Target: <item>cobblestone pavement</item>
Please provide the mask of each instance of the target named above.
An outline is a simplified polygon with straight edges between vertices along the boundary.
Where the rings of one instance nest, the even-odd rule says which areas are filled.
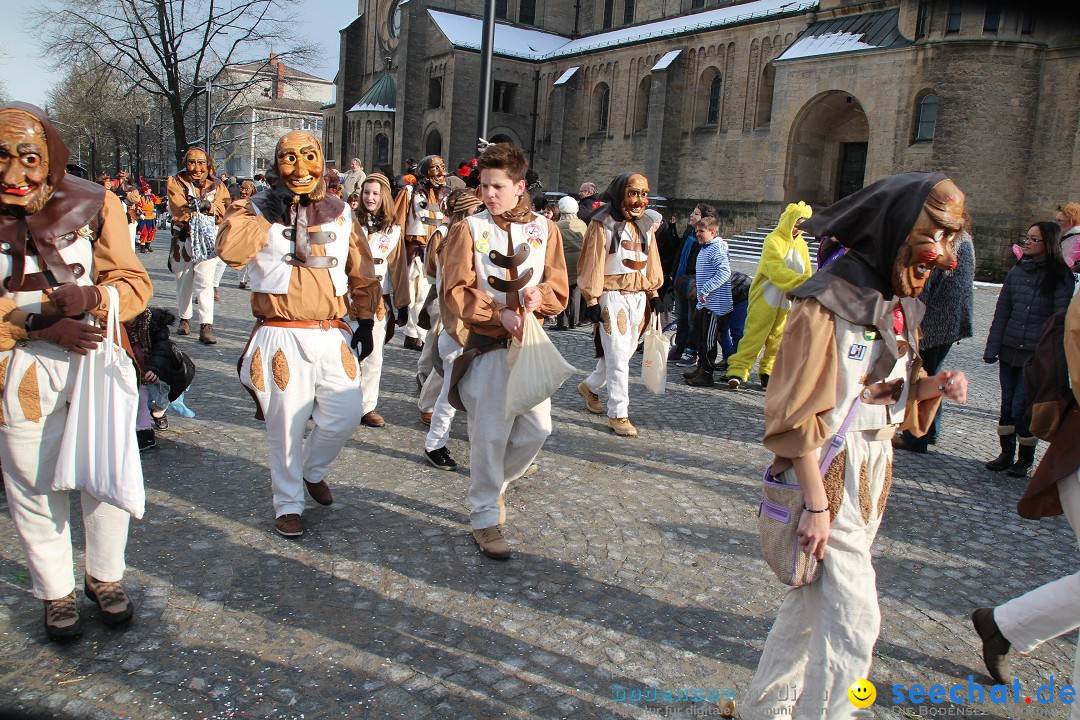
[[[554,432],[542,454],[541,472],[510,489],[508,535],[515,555],[504,564],[480,556],[468,532],[466,431],[463,418],[455,422],[450,448],[464,467],[456,474],[430,469],[421,455],[424,429],[414,402],[416,353],[402,349],[400,335],[388,346],[380,412],[388,419],[385,429],[359,428],[327,476],[337,500],[330,508],[308,503],[306,537],[296,542],[274,534],[265,435],[234,368],[252,326],[247,296],[230,270],[222,285],[214,347],[179,337],[200,368],[187,400],[197,418],[175,418],[155,449],[143,455],[148,498],[145,520],[132,523],[126,583],[139,609],[126,631],[107,630],[79,590],[88,629],[80,641],[65,646],[47,641],[8,513],[0,517],[0,708],[69,719],[139,718],[613,718],[717,714],[716,706],[689,702],[615,702],[619,689],[746,688],[784,591],[758,556],[755,518],[760,474],[769,457],[761,447],[763,392],[685,387],[673,365],[667,395],[652,396],[634,379],[630,416],[642,432],[638,440],[618,438],[584,408],[572,378],[553,397]],[[897,709],[889,700],[892,684],[987,682],[968,615],[977,606],[996,604],[1076,568],[1076,539],[1064,520],[1021,521],[1014,509],[1026,482],[986,471],[982,464],[996,453],[997,370],[979,360],[997,291],[980,287],[977,294],[977,337],[954,349],[947,364],[970,372],[971,402],[947,408],[944,437],[926,456],[901,455],[875,555],[884,621],[870,678],[878,687],[877,717],[918,717],[918,708]],[[1050,642],[1013,665],[1027,693],[1053,676],[1060,687],[1070,677],[1074,637]],[[564,355],[582,372],[592,366],[590,335],[577,330],[550,334]],[[154,305],[173,306],[174,286],[160,251],[146,256],[155,285]],[[1064,717],[1061,707],[985,705],[989,717]]]

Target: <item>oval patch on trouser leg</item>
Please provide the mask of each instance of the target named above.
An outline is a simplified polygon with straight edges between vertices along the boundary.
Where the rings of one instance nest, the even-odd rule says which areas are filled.
[[[355,380],[357,375],[356,358],[350,350],[344,340],[341,344],[341,358],[344,372],[350,380]]]
[[[289,368],[287,359],[280,347],[275,353],[272,360],[272,372],[275,384],[282,391],[286,390],[289,380]]]
[[[617,314],[617,324],[618,330],[621,335],[626,335],[628,328],[628,316],[625,308],[620,308]]]
[[[262,357],[261,356],[261,348],[256,348],[251,359],[250,372],[251,381],[254,388],[261,393],[266,391],[265,380]]]

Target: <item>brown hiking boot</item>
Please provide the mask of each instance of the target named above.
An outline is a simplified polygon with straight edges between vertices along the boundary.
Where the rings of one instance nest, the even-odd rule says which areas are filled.
[[[201,343],[209,345],[216,344],[217,341],[213,334],[213,329],[211,324],[203,323],[205,324],[201,324],[199,340]]]
[[[688,385],[698,387],[710,387],[714,386],[713,373],[704,371],[699,374],[687,378],[683,381]]]
[[[1006,685],[1011,682],[1009,662],[1007,655],[1011,647],[1010,643],[1001,632],[994,618],[994,608],[979,608],[974,611],[971,616],[974,627],[982,641],[982,652],[984,663],[990,676],[997,684]]]
[[[130,621],[134,613],[134,604],[127,596],[120,582],[110,582],[98,581],[88,574],[85,574],[84,589],[87,597],[97,604],[104,624],[111,626],[119,625]]]
[[[177,334],[186,336],[190,334],[190,319],[180,319],[177,330]]]
[[[317,483],[311,483],[304,479],[305,487],[310,495],[318,504],[326,506],[333,504],[332,494],[328,485],[324,480]]]
[[[505,560],[509,559],[511,552],[510,548],[503,535],[499,526],[495,525],[484,529],[473,529],[472,534],[474,539],[483,554],[495,560]]]
[[[59,599],[43,601],[45,614],[44,621],[46,631],[49,637],[54,640],[65,640],[75,638],[82,634],[82,622],[78,612],[77,600],[74,590],[67,595]]]
[[[276,518],[275,522],[275,526],[278,533],[283,536],[291,538],[303,536],[304,530],[301,515],[294,513],[282,515]]]
[[[592,413],[597,414],[604,414],[605,409],[597,394],[590,389],[585,382],[580,382],[577,387],[578,392],[584,397],[587,410]]]
[[[616,434],[623,437],[635,437],[639,434],[636,429],[630,422],[628,418],[612,418],[608,418],[609,425]]]
[[[375,427],[377,428],[385,426],[385,419],[374,410],[363,415],[361,419],[361,423],[369,427]]]
[[[430,426],[433,415],[433,412],[421,412],[421,419],[424,425]]]

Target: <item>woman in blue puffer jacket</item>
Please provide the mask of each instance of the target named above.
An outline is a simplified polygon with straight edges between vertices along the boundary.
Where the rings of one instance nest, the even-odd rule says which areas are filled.
[[[1032,435],[1025,423],[1026,396],[1023,380],[1023,366],[1033,355],[1044,325],[1053,314],[1068,305],[1074,290],[1074,276],[1065,262],[1059,244],[1060,228],[1054,222],[1038,222],[1029,227],[1024,239],[1023,254],[1007,275],[999,297],[984,353],[984,361],[990,364],[1000,360],[1001,407],[998,431],[1002,453],[985,466],[994,471],[1007,470],[1008,474],[1017,477],[1024,477],[1033,463],[1038,439]]]

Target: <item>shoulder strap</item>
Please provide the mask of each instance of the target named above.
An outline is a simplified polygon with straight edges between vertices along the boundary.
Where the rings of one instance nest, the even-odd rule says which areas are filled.
[[[830,442],[828,449],[820,464],[820,471],[823,477],[833,460],[843,446],[845,441],[846,433],[851,424],[862,401],[861,395],[857,395],[852,404],[842,424]]]

